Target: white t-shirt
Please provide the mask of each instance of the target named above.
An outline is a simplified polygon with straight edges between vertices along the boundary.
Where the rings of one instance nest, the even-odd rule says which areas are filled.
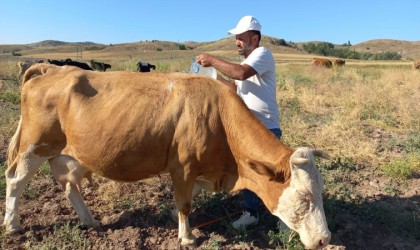
[[[245,103],[258,119],[263,122],[268,129],[280,128],[280,122],[279,117],[280,113],[276,98],[276,84],[275,63],[271,52],[266,47],[259,47],[254,49],[248,57],[241,62],[241,65],[246,64],[253,68],[257,73],[257,74],[243,81],[235,80],[237,87],[237,94],[243,99]]]

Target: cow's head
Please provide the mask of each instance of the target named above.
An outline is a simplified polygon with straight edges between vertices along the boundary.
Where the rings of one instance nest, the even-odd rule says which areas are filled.
[[[312,249],[325,247],[329,242],[331,234],[328,228],[324,212],[322,199],[323,183],[323,179],[319,171],[315,165],[314,156],[318,156],[325,157],[326,155],[319,151],[313,150],[306,148],[299,148],[294,152],[290,158],[291,171],[290,186],[285,189],[279,199],[277,208],[272,212],[287,224],[292,229],[298,232],[301,240],[305,247]]]

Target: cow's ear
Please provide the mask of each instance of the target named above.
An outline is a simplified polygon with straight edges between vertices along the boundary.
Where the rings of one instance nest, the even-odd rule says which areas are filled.
[[[256,172],[261,175],[264,175],[270,178],[270,180],[274,179],[276,176],[275,172],[274,171],[275,167],[271,164],[266,162],[262,162],[248,159],[246,162],[249,167]]]
[[[331,158],[328,153],[325,152],[321,150],[312,149],[314,150],[311,150],[314,156],[319,157],[326,159],[330,159]]]

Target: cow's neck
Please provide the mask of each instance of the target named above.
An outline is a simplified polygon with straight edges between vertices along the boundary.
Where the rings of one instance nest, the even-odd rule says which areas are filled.
[[[289,159],[293,151],[283,144],[268,130],[264,126],[251,112],[244,112],[248,109],[244,103],[237,98],[226,97],[223,102],[223,108],[221,114],[229,144],[233,155],[238,165],[238,172],[239,178],[232,189],[233,191],[246,188],[250,189],[258,194],[259,190],[268,190],[260,185],[271,185],[267,177],[259,175],[249,167],[247,163],[249,160],[267,163],[274,168],[272,170],[282,175],[283,182],[288,185],[287,181],[290,176],[290,170]],[[236,95],[233,91],[226,95]],[[266,181],[260,178],[267,179]]]
[[[232,98],[229,96],[224,98],[221,110],[221,117],[225,130],[229,144],[231,147],[232,152],[236,159],[248,159],[272,163],[273,165],[291,154],[292,150],[283,144],[251,113],[243,102],[238,98]],[[237,94],[231,91],[227,91],[226,95],[235,95]]]

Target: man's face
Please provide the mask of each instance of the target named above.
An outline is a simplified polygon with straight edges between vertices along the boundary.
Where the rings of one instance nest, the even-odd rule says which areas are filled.
[[[257,47],[255,41],[253,40],[258,40],[256,35],[249,31],[243,33],[242,34],[236,35],[236,47],[237,45],[239,55],[246,57]]]

